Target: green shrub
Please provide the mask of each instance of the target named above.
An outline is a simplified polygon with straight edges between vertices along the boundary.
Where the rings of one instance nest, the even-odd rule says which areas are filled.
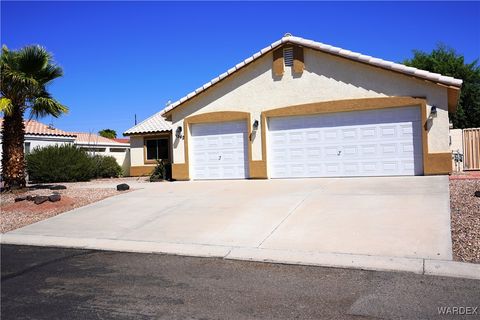
[[[119,164],[117,162],[115,158],[111,156],[106,156],[96,155],[92,157],[94,177],[97,178],[107,178],[118,177],[122,175],[123,171]]]
[[[55,145],[38,148],[33,149],[32,153],[26,155],[27,172],[31,181],[43,183],[64,182],[87,181],[94,177],[94,173],[92,169],[92,159],[85,151],[80,149],[73,145],[68,145]]]
[[[154,181],[167,180],[171,180],[171,165],[168,160],[156,160],[157,164],[152,173],[149,179],[152,183]]]

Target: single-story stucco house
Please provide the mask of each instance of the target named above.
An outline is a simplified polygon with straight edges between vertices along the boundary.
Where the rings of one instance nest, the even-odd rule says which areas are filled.
[[[156,159],[172,160],[172,129],[171,124],[165,120],[159,112],[129,129],[123,134],[130,137],[130,176],[138,176],[149,175],[153,170],[157,164]]]
[[[130,155],[129,151],[130,147],[130,143],[125,141],[119,142],[114,139],[106,138],[93,133],[77,132],[73,132],[76,136],[75,141],[75,145],[93,155],[112,156],[122,168],[123,174],[128,176],[130,173]]]
[[[51,145],[62,144],[73,144],[75,140],[76,135],[70,132],[67,132],[42,123],[32,119],[30,120],[24,120],[25,132],[24,151],[26,155],[31,152],[35,148],[39,148]],[[1,129],[0,132],[0,161],[2,157],[2,143],[3,139]],[[0,128],[4,127],[3,126],[3,118],[0,118]]]
[[[113,156],[122,168],[125,175],[129,175],[130,163],[130,156],[129,152],[130,146],[130,142],[123,140],[117,141],[113,139],[105,138],[93,133],[77,132],[68,132],[40,122],[32,119],[24,121],[25,129],[25,134],[24,151],[26,155],[31,152],[36,148],[42,148],[50,145],[67,144],[73,144],[85,150],[90,154],[97,154],[105,156]],[[0,130],[0,161],[2,156],[2,143],[1,145],[2,134]],[[3,126],[3,118],[0,118],[0,128]]]
[[[449,145],[449,112],[455,112],[462,80],[379,59],[287,34],[281,39],[268,46],[125,133],[131,136],[132,174],[144,174],[151,169],[148,162],[159,153],[158,141],[149,145],[148,139],[161,137],[170,143],[170,149],[163,145],[164,153],[171,152],[173,178],[179,180],[205,179],[283,178],[366,176],[424,175],[447,174],[453,170]]]

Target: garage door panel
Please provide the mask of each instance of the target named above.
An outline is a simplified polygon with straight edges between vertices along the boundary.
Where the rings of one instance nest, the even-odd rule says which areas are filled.
[[[366,145],[361,145],[359,146],[361,159],[362,158],[376,157],[378,156],[377,145],[375,144],[364,144]]]
[[[248,177],[248,154],[247,156],[248,144],[246,121],[240,121],[238,122],[212,123],[210,124],[193,124],[191,128],[191,134],[192,176],[193,179],[239,179]]]
[[[346,158],[357,158],[359,157],[358,146],[356,145],[347,145],[342,148],[340,148],[343,154],[343,157]]]
[[[277,118],[269,118],[268,123],[269,134],[268,147],[270,176],[274,178],[297,177],[405,175],[422,174],[423,168],[421,138],[420,112],[418,107],[387,109],[324,115]]]
[[[328,175],[340,175],[341,170],[340,165],[340,163],[336,162],[332,162],[330,163],[326,163],[325,166],[325,173]]]
[[[306,157],[311,160],[321,160],[322,158],[322,149],[323,148],[314,146],[315,147],[307,148],[306,147],[305,154],[306,152]]]
[[[376,139],[377,137],[377,128],[375,127],[370,126],[360,127],[361,137],[363,140],[368,139]]]

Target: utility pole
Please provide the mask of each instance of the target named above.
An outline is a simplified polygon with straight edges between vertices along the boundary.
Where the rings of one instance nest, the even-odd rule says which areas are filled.
[[[134,123],[135,121],[135,125],[137,125],[137,116],[135,113],[134,117],[135,117]]]

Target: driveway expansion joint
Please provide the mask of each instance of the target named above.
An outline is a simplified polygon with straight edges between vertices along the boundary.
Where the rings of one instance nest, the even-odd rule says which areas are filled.
[[[311,194],[319,188],[315,188],[317,189],[312,190],[301,200],[299,202],[293,209],[288,212],[286,216],[282,219],[278,225],[274,227],[270,233],[261,241],[257,247],[258,248],[260,248],[267,239],[271,237],[276,230],[295,212],[308,197],[310,197]]]

